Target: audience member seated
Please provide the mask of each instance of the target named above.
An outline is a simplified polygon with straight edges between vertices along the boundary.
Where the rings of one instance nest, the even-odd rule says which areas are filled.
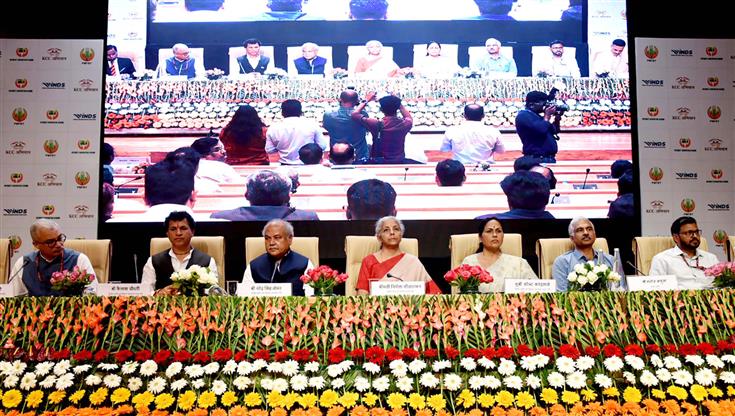
[[[325,163],[325,169],[314,172],[309,181],[312,183],[331,183],[352,184],[360,180],[371,179],[375,178],[375,174],[371,171],[361,166],[352,166],[355,162],[354,149],[349,143],[337,142],[332,147],[330,151],[330,160]]]
[[[225,147],[228,157],[228,163],[234,165],[269,165],[269,159],[265,150],[266,140],[266,127],[260,118],[255,108],[247,104],[239,106],[233,117],[221,131],[219,137]]]
[[[101,199],[100,203],[102,210],[100,215],[103,221],[106,221],[112,218],[112,215],[114,211],[114,206],[115,190],[112,184],[104,182],[102,188]]]
[[[615,200],[611,202],[607,216],[612,219],[627,218],[634,218],[636,213],[635,207],[634,188],[634,179],[632,171],[628,171],[618,179],[618,196]]]
[[[330,151],[329,157],[331,162],[333,166],[339,166],[350,165],[354,164],[356,156],[354,147],[348,143],[344,142],[337,142],[331,146]]]
[[[478,234],[480,242],[477,252],[463,259],[462,263],[474,266],[479,266],[487,270],[493,278],[493,282],[488,284],[481,284],[479,288],[481,293],[488,292],[503,292],[505,278],[520,279],[534,279],[538,278],[526,260],[520,257],[503,253],[501,249],[504,239],[504,231],[501,221],[493,216],[481,221],[479,225]]]
[[[371,79],[379,79],[398,76],[399,71],[399,67],[392,59],[382,53],[383,46],[381,42],[376,40],[371,40],[366,43],[367,55],[360,58],[357,63],[355,69],[355,74],[357,77]]]
[[[246,54],[237,58],[238,65],[240,69],[240,74],[263,74],[268,70],[273,68],[273,64],[271,58],[262,54],[260,49],[261,45],[260,40],[253,38],[244,40],[244,45]]]
[[[554,172],[547,166],[539,164],[534,166],[529,169],[530,172],[534,172],[539,173],[546,178],[549,184],[550,190],[552,190],[556,188],[557,181],[555,177]]]
[[[497,214],[488,214],[475,218],[478,219],[485,219],[493,216],[502,219],[554,219],[553,215],[545,210],[550,196],[549,182],[544,176],[536,172],[522,171],[518,171],[504,178],[500,183],[502,189],[507,198],[508,205],[510,210],[506,212]]]
[[[405,157],[405,139],[412,127],[413,120],[411,115],[402,103],[400,98],[390,95],[383,97],[379,100],[380,109],[384,116],[381,120],[364,116],[363,111],[366,103],[375,99],[375,93],[371,92],[367,95],[366,99],[355,108],[352,114],[352,119],[358,121],[369,130],[373,138],[370,163],[385,164],[419,163]],[[398,118],[396,113],[400,110],[402,118]]]
[[[465,168],[463,164],[455,160],[447,159],[439,162],[436,167],[436,175],[435,180],[438,186],[462,186],[466,179]]]
[[[633,170],[633,165],[630,161],[621,159],[613,162],[610,169],[611,173],[611,177],[614,179],[618,179],[628,172]]]
[[[513,7],[515,0],[474,0],[479,10],[479,18],[486,20],[515,20],[509,14]]]
[[[380,248],[378,252],[369,255],[363,259],[359,273],[356,287],[358,295],[365,295],[370,293],[370,281],[388,280],[405,282],[410,281],[422,281],[426,283],[426,294],[441,294],[440,290],[426,271],[418,258],[410,254],[402,252],[399,247],[405,228],[402,222],[394,216],[389,216],[378,219],[375,227],[376,237],[380,243]]]
[[[624,51],[626,43],[623,39],[614,39],[609,50],[604,50],[595,55],[590,67],[593,75],[599,78],[629,78],[629,73],[628,56]]]
[[[704,270],[720,262],[714,254],[699,249],[701,232],[694,217],[683,216],[676,219],[671,225],[671,234],[676,246],[655,255],[652,260],[649,275],[653,276],[666,275],[676,275],[679,290],[698,289],[712,289],[714,277],[705,275]]]
[[[192,209],[196,201],[196,194],[194,187],[196,169],[188,161],[177,159],[166,159],[158,163],[150,166],[145,171],[145,190],[144,199],[149,208],[146,212],[135,218],[140,221],[163,221],[172,211],[185,211],[193,216]]]
[[[85,254],[63,247],[67,237],[62,232],[60,227],[56,222],[45,219],[37,219],[30,225],[30,234],[32,243],[36,250],[17,259],[13,266],[10,275],[13,293],[18,296],[22,295],[35,296],[63,296],[64,292],[52,289],[50,281],[53,273],[66,270],[71,271],[75,267],[94,276],[95,272],[89,259]],[[96,277],[90,285],[92,291],[96,291],[98,283]]]
[[[493,163],[495,153],[504,153],[505,149],[500,137],[500,131],[494,127],[483,124],[484,108],[477,104],[467,104],[464,109],[464,121],[459,125],[450,127],[446,130],[440,150],[444,152],[452,151],[452,158],[464,164],[473,164],[487,162]]]
[[[224,183],[241,182],[242,178],[231,166],[226,163],[227,154],[223,144],[217,137],[206,137],[195,140],[190,146],[201,155],[196,175],[196,180],[209,180],[218,183]]]
[[[435,41],[427,42],[425,57],[418,61],[414,69],[414,74],[428,78],[450,78],[461,69],[455,59],[442,54],[442,47],[440,43]]]
[[[165,159],[170,161],[181,160],[191,165],[195,172],[195,177],[194,188],[197,193],[209,194],[222,192],[219,186],[219,183],[206,176],[201,176],[198,174],[201,158],[200,153],[191,147],[185,146],[168,153]]]
[[[389,183],[381,181],[377,179],[370,179],[357,182],[349,187],[346,194],[348,203],[346,210],[346,217],[350,220],[373,220],[388,216],[395,216],[397,212],[395,206],[395,202],[397,195],[394,189]]]
[[[314,143],[307,143],[299,149],[298,153],[299,155],[299,159],[303,165],[320,165],[322,160],[323,154],[323,150],[318,144]]]
[[[366,160],[369,156],[369,149],[366,140],[366,130],[364,126],[351,118],[354,107],[358,104],[359,100],[357,92],[353,90],[349,89],[341,93],[339,99],[339,110],[332,112],[325,112],[323,118],[323,125],[330,137],[330,147],[339,141],[344,141],[350,144],[355,150],[355,156],[357,160]],[[367,112],[363,110],[361,113],[364,118],[368,116]]]
[[[196,58],[190,56],[190,52],[188,46],[181,43],[177,43],[172,48],[173,56],[165,60],[161,65],[161,69],[158,70],[159,75],[167,76],[185,76],[189,79],[196,78],[204,77],[204,69],[202,63],[196,62]]]
[[[292,296],[304,296],[306,291],[313,295],[313,290],[308,286],[304,286],[300,278],[307,271],[315,267],[308,258],[296,252],[291,250],[294,234],[293,226],[288,222],[281,219],[271,219],[262,230],[266,252],[251,261],[247,266],[242,280],[242,284],[287,283],[292,284]]]
[[[594,225],[587,218],[581,217],[575,217],[570,223],[568,229],[569,236],[574,245],[574,249],[567,252],[561,255],[555,259],[552,268],[552,275],[556,282],[557,291],[562,292],[566,292],[568,288],[568,275],[573,272],[576,265],[591,261],[597,264],[604,264],[613,269],[614,257],[601,251],[596,251],[593,247],[596,237]]]
[[[527,171],[540,173],[542,175],[548,180],[550,189],[551,190],[556,188],[557,181],[553,171],[547,166],[541,163],[539,158],[531,156],[521,156],[514,161],[514,172],[521,171]]]
[[[534,75],[542,77],[580,77],[580,70],[575,56],[571,54],[564,54],[564,43],[560,40],[554,40],[549,45],[551,55],[543,55],[539,57],[538,72]]]
[[[298,152],[306,143],[315,143],[319,145],[322,150],[326,150],[328,145],[328,141],[323,135],[317,122],[302,116],[302,109],[301,102],[293,99],[289,99],[284,101],[281,105],[283,120],[272,125],[266,132],[266,145],[265,149],[267,153],[279,153],[279,163],[288,165],[303,164],[299,159]]]
[[[561,19],[562,22],[571,21],[576,21],[581,22],[583,17],[585,14],[583,7],[583,0],[570,0],[568,8],[562,12]]]
[[[136,70],[131,59],[118,56],[118,51],[115,45],[108,44],[106,48],[107,64],[105,69],[108,76],[118,76],[122,79],[126,79],[133,78]]]
[[[172,285],[171,275],[195,265],[208,268],[213,274],[218,275],[215,260],[207,254],[192,247],[191,240],[195,233],[196,224],[192,216],[184,211],[174,211],[167,216],[163,223],[166,231],[166,235],[171,244],[171,248],[152,255],[144,265],[141,283],[143,291],[148,294],[163,295],[176,295],[180,293]]]
[[[303,0],[268,0],[267,5],[270,11],[263,13],[263,15],[258,17],[257,21],[265,21],[269,20],[280,21],[293,21],[301,18],[306,15],[302,10],[302,6]]]
[[[317,44],[310,42],[302,44],[302,52],[303,56],[294,60],[294,65],[299,75],[310,74],[318,74],[325,75],[326,73],[325,69],[328,63],[327,59],[318,55],[319,46]]]
[[[473,69],[483,74],[483,76],[491,78],[515,78],[517,75],[517,67],[514,59],[505,56],[501,54],[501,42],[494,38],[488,38],[485,43],[487,54],[473,63]]]
[[[264,170],[249,176],[246,186],[245,197],[251,205],[228,210],[221,211],[211,214],[211,218],[216,218],[234,221],[266,221],[278,218],[288,220],[318,220],[318,215],[313,211],[301,210],[289,206],[292,184],[290,179],[276,172],[268,170]]]
[[[114,184],[114,171],[111,165],[115,158],[115,153],[114,149],[112,145],[108,143],[102,143],[101,160],[103,167],[103,182],[108,183],[112,185]]]
[[[350,0],[349,5],[349,18],[352,20],[386,20],[387,16],[388,2],[385,0]]]
[[[548,95],[539,91],[531,91],[525,97],[525,108],[518,112],[515,119],[516,131],[522,143],[522,154],[528,156],[532,156],[539,159],[539,163],[555,163],[558,146],[556,138],[560,128],[560,115],[555,114],[557,108],[553,105],[548,105]]]

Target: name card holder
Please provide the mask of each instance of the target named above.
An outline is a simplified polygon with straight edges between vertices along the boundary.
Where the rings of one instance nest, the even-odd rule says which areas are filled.
[[[504,293],[514,294],[527,293],[556,293],[556,281],[553,279],[505,279]]]
[[[410,281],[406,282],[398,281],[372,281],[370,284],[370,294],[373,296],[399,296],[403,295],[408,296],[424,295],[426,292],[426,283],[421,281]]]
[[[0,284],[0,298],[11,297],[15,296],[14,289],[12,284]]]
[[[242,297],[283,297],[292,296],[292,285],[289,283],[265,283],[261,284],[255,283],[249,283],[247,284],[239,283],[237,287],[236,295]]]
[[[100,283],[97,287],[96,294],[99,296],[150,296],[152,294],[145,291],[140,283]]]
[[[669,291],[678,289],[678,284],[677,277],[674,275],[646,276],[638,275],[626,276],[629,291]]]

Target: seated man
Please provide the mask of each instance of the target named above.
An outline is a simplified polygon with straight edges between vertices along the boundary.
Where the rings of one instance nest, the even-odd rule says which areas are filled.
[[[306,291],[313,293],[313,289],[304,286],[300,278],[307,271],[315,267],[308,258],[290,249],[293,241],[294,233],[293,227],[289,222],[279,219],[273,219],[268,222],[263,229],[262,234],[264,238],[266,253],[261,255],[254,259],[248,264],[243,277],[242,284],[263,283],[291,283],[293,296],[304,296]]]
[[[514,161],[514,171],[527,171],[540,173],[549,181],[550,190],[555,190],[557,182],[553,171],[547,166],[541,163],[539,158],[531,156],[521,156]]]
[[[352,220],[375,220],[387,216],[396,216],[395,202],[397,195],[394,189],[389,183],[381,181],[377,179],[367,179],[355,183],[349,187],[346,194],[348,203],[346,210],[346,218]]]
[[[628,55],[624,51],[626,43],[623,39],[613,39],[610,49],[596,54],[590,66],[592,74],[599,78],[628,78],[629,74]]]
[[[37,250],[18,259],[14,264],[8,282],[13,284],[12,288],[15,295],[43,296],[62,296],[63,292],[52,289],[50,281],[53,273],[66,270],[71,271],[76,265],[80,269],[94,276],[95,274],[92,264],[87,256],[74,250],[63,248],[66,237],[61,231],[60,226],[55,222],[45,219],[38,219],[31,224],[30,231],[33,245]],[[97,282],[96,275],[90,286],[92,291],[96,291]]]
[[[190,52],[188,46],[181,43],[177,43],[172,48],[173,56],[167,59],[161,64],[158,72],[160,76],[185,76],[189,79],[203,77],[205,72],[202,63],[197,62],[195,58],[190,56]]]
[[[300,220],[318,220],[317,212],[297,209],[289,206],[292,185],[291,180],[276,172],[268,170],[264,170],[249,176],[246,187],[245,197],[251,205],[228,210],[221,211],[211,214],[211,218],[216,218],[234,221],[265,221],[273,219]]]
[[[299,158],[298,152],[302,147],[308,143],[317,143],[322,150],[326,150],[328,145],[328,141],[323,135],[321,129],[315,120],[303,117],[301,101],[293,99],[287,99],[281,105],[283,121],[273,123],[266,133],[266,144],[265,149],[267,153],[279,153],[279,163],[289,165],[298,165],[303,164]]]
[[[501,54],[501,42],[493,37],[486,40],[485,46],[487,53],[475,62],[473,62],[473,69],[481,73],[485,76],[491,78],[515,78],[517,75],[517,67],[514,59],[506,57]]]
[[[671,226],[671,234],[676,246],[655,255],[652,260],[649,275],[653,276],[662,275],[676,275],[678,283],[678,289],[682,290],[693,289],[713,289],[713,277],[704,275],[705,269],[715,265],[719,262],[714,254],[699,249],[701,232],[694,217],[683,216],[676,219]]]
[[[571,54],[564,54],[564,43],[560,40],[554,40],[549,45],[551,54],[539,57],[540,61],[538,65],[538,73],[533,75],[544,77],[569,77],[580,78],[580,70],[575,56]]]
[[[108,44],[106,48],[107,61],[108,65],[106,65],[106,75],[111,76],[120,76],[121,79],[133,78],[136,70],[132,61],[130,58],[119,57],[117,47],[114,45]]]
[[[617,218],[634,218],[635,216],[634,180],[632,171],[628,171],[618,179],[618,198],[611,202],[607,216],[612,219]]]
[[[385,0],[350,0],[349,5],[349,18],[352,20],[386,20],[387,16],[388,2]]]
[[[480,219],[494,217],[501,219],[554,219],[553,215],[545,210],[550,196],[549,181],[541,174],[536,172],[522,171],[517,171],[503,179],[500,184],[503,191],[507,198],[508,205],[510,209],[509,211],[497,214],[486,214],[475,218]]]
[[[144,199],[149,208],[145,213],[135,219],[142,221],[163,221],[172,211],[186,211],[193,216],[193,207],[196,201],[196,193],[194,188],[196,168],[192,166],[190,162],[180,159],[168,159],[150,166],[145,171],[145,190]]]
[[[592,260],[597,264],[601,263],[613,268],[614,261],[613,257],[601,251],[596,251],[593,247],[596,237],[594,225],[587,218],[581,217],[576,217],[570,223],[568,230],[570,238],[574,245],[574,249],[567,252],[561,255],[555,259],[552,268],[552,275],[556,282],[557,287],[557,291],[564,292],[568,290],[568,281],[567,277],[574,269],[575,265]]]
[[[246,54],[237,58],[238,65],[240,69],[240,74],[248,74],[252,73],[257,74],[263,74],[268,70],[273,68],[273,63],[271,58],[262,54],[260,48],[262,43],[257,39],[252,38],[244,40],[244,46],[246,50]]]
[[[505,149],[500,137],[500,131],[494,127],[483,124],[484,108],[477,104],[465,105],[464,112],[465,121],[460,125],[450,127],[446,130],[440,150],[444,152],[452,151],[452,158],[464,164],[472,164],[486,162],[493,163],[495,153],[504,153]]]
[[[332,112],[325,112],[323,118],[323,125],[330,138],[330,145],[334,145],[338,141],[347,141],[355,150],[357,160],[366,160],[369,156],[369,149],[366,140],[366,130],[364,126],[351,118],[352,110],[359,102],[359,96],[354,90],[348,89],[342,92],[339,97],[339,110]],[[363,114],[366,118],[369,115],[363,109]]]
[[[631,161],[620,159],[613,162],[610,169],[611,174],[611,178],[618,179],[624,175],[625,173],[633,170],[633,165]]]
[[[319,74],[324,75],[328,63],[327,59],[318,55],[319,46],[317,44],[310,42],[302,44],[302,57],[298,58],[294,60],[294,66],[296,67],[297,73],[301,75],[310,74]]]
[[[183,211],[176,211],[170,213],[164,222],[167,237],[171,243],[171,248],[155,254],[149,258],[144,266],[141,284],[144,291],[149,294],[164,295],[175,295],[179,293],[172,285],[171,275],[195,265],[209,268],[212,273],[217,274],[217,267],[214,259],[208,255],[192,247],[191,242],[195,232],[195,222],[191,215]]]
[[[438,186],[460,186],[466,181],[465,169],[464,165],[456,160],[446,159],[438,163],[436,167],[436,174],[435,180]]]
[[[206,137],[195,140],[190,147],[201,155],[196,174],[196,180],[208,180],[217,183],[225,183],[242,182],[242,176],[235,171],[233,167],[225,163],[227,155],[223,144],[217,137]]]
[[[318,165],[321,163],[323,155],[323,151],[321,147],[315,143],[307,143],[299,149],[299,160],[305,165]]]
[[[368,93],[366,100],[361,103],[353,110],[352,119],[361,123],[371,132],[373,139],[370,162],[378,164],[389,164],[420,163],[405,157],[405,140],[413,125],[413,120],[411,115],[402,103],[401,99],[392,95],[385,96],[378,100],[380,104],[380,110],[385,116],[380,120],[363,115],[363,110],[368,101],[375,99],[375,93]],[[401,112],[402,118],[397,117],[398,110]]]

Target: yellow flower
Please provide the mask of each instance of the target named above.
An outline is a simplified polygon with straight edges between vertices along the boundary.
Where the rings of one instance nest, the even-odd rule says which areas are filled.
[[[714,398],[718,398],[723,397],[724,394],[723,391],[718,388],[714,386],[708,390],[709,395],[713,397]]]
[[[66,393],[64,391],[58,390],[49,394],[48,398],[47,399],[50,404],[58,404],[66,397]]]
[[[83,390],[78,390],[70,396],[69,397],[69,401],[74,404],[78,404],[84,397],[87,391]]]
[[[558,402],[558,395],[556,391],[552,389],[548,388],[544,388],[542,391],[541,396],[541,400],[547,404],[551,405],[553,404],[557,404]]]
[[[603,390],[603,395],[609,397],[617,397],[620,395],[619,390],[615,387],[610,387]]]
[[[42,391],[38,390],[33,391],[27,395],[26,400],[26,405],[31,408],[35,408],[39,406],[43,399],[44,395]]]
[[[4,393],[2,397],[2,403],[5,408],[13,408],[18,406],[22,402],[23,397],[19,390],[13,389]]]
[[[417,393],[413,393],[409,395],[408,399],[408,403],[411,408],[416,410],[420,410],[425,408],[426,406],[425,398],[421,395]]]
[[[283,407],[283,397],[281,393],[277,391],[273,390],[268,394],[267,398],[267,402],[270,407]]]
[[[536,405],[535,398],[528,392],[519,392],[516,396],[516,405],[521,408],[528,409]]]
[[[298,399],[298,403],[304,408],[308,408],[312,407],[316,405],[318,399],[317,396],[311,393],[305,393],[307,394],[302,394],[300,398]]]
[[[137,407],[147,407],[155,400],[155,396],[150,392],[146,391],[147,392],[140,393],[133,396],[132,403]]]
[[[446,401],[441,394],[434,394],[436,395],[429,396],[427,399],[427,404],[428,406],[436,411],[440,411],[446,408]]]
[[[116,388],[110,397],[111,402],[114,404],[118,404],[126,402],[130,399],[131,393],[127,388]]]
[[[493,395],[487,393],[483,393],[479,395],[478,399],[479,405],[485,408],[489,408],[492,407],[495,403],[495,399]]]
[[[684,388],[676,386],[669,386],[667,389],[667,393],[677,399],[681,401],[685,400],[688,396],[687,392]]]
[[[339,404],[344,407],[348,409],[352,408],[356,405],[359,398],[359,394],[352,392],[347,392],[342,395],[339,399]]]
[[[651,392],[652,397],[657,398],[655,399],[663,400],[666,398],[666,394],[663,390],[657,389],[653,389]]]
[[[642,396],[641,391],[634,387],[628,387],[624,390],[623,397],[626,403],[638,403],[642,400]]]
[[[299,395],[295,393],[291,392],[283,396],[283,404],[286,409],[289,410],[292,408],[297,401],[299,397]]]
[[[233,405],[233,404],[237,402],[237,396],[235,392],[231,391],[226,391],[223,395],[221,399],[222,405],[226,406],[224,407],[229,407]]]
[[[192,390],[188,390],[179,396],[177,402],[179,408],[187,411],[192,408],[197,398],[196,394]],[[251,393],[254,394],[258,393]],[[259,394],[258,397],[259,399]],[[135,403],[135,398],[134,401]]]
[[[170,407],[175,402],[175,398],[171,394],[167,393],[164,393],[157,396],[155,400],[156,409],[160,410],[164,410]]]
[[[586,388],[580,391],[584,401],[589,402],[593,401],[597,398],[597,394],[592,390],[588,388]]]
[[[466,409],[471,407],[475,404],[476,400],[475,395],[470,391],[464,388],[457,397],[456,401],[459,406],[463,406]]]
[[[319,402],[321,407],[327,408],[331,407],[337,403],[339,396],[334,390],[328,389],[323,392],[320,397]]]
[[[388,406],[393,410],[403,408],[407,400],[407,399],[403,394],[399,393],[391,393],[388,397],[387,402]]]
[[[506,390],[499,391],[495,398],[497,402],[500,406],[507,407],[509,407],[513,405],[515,398],[513,394]]]
[[[706,388],[698,384],[693,384],[690,389],[690,392],[692,396],[696,401],[700,402],[707,398],[708,394]]]
[[[727,388],[727,392],[728,396],[735,396],[735,387],[731,386],[728,386]]]
[[[576,403],[580,400],[580,397],[578,393],[570,391],[563,391],[561,397],[562,402],[566,403],[567,404],[572,404],[572,405]]]

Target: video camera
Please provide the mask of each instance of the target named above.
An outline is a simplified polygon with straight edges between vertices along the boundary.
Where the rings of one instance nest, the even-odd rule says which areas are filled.
[[[556,99],[556,96],[559,91],[555,86],[548,92],[548,99],[546,103],[545,102],[545,107],[553,106],[557,107],[556,108],[555,114],[560,116],[567,111],[569,111],[569,107],[561,101]]]

